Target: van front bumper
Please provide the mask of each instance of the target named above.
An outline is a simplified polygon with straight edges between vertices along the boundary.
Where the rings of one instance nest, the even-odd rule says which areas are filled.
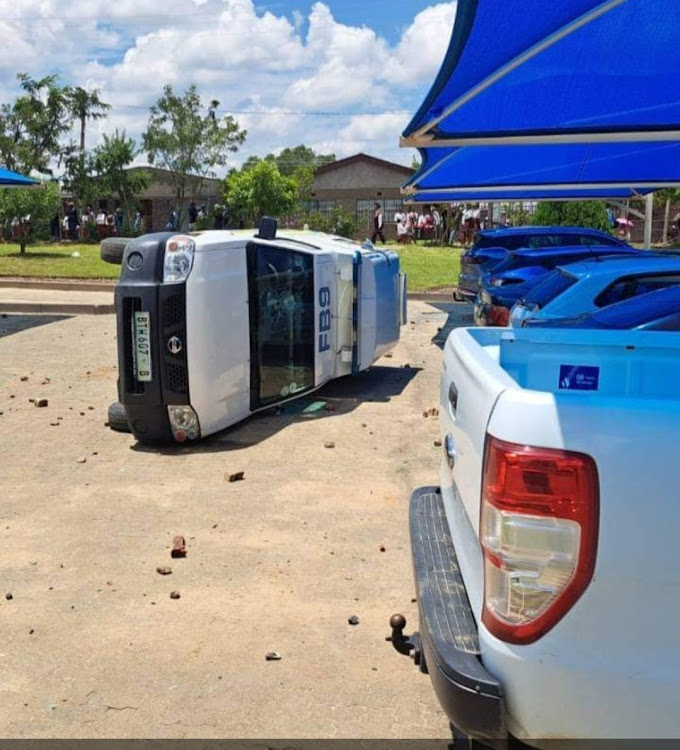
[[[130,426],[135,437],[144,443],[159,443],[174,442],[167,409],[168,405],[189,405],[189,387],[187,358],[186,283],[162,284],[162,265],[165,242],[170,235],[164,233],[141,237],[129,243],[124,254],[120,278],[115,291],[118,355],[118,384],[119,400],[125,407]],[[135,312],[149,315],[151,379],[147,382],[140,381],[136,371]],[[131,254],[136,254],[136,262],[129,262]]]
[[[439,488],[425,487],[414,491],[410,501],[410,530],[414,572],[419,610],[421,659],[430,676],[439,701],[453,726],[471,738],[488,739],[506,739],[507,735],[505,706],[501,684],[484,667],[480,659],[478,630],[460,571],[451,537]]]

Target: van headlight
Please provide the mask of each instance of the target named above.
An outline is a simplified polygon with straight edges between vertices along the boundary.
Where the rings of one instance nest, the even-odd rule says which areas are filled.
[[[185,281],[189,275],[192,269],[195,250],[195,244],[192,238],[187,236],[174,236],[167,241],[165,249],[163,276],[163,283],[175,283]]]
[[[171,405],[167,407],[170,424],[173,435],[177,442],[184,442],[187,440],[194,440],[200,437],[200,428],[198,418],[194,410],[188,405]]]

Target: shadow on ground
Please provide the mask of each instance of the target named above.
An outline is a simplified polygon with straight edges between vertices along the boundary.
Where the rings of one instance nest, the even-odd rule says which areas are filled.
[[[0,338],[4,337],[40,326],[46,325],[73,317],[68,315],[14,315],[3,313],[0,317]]]
[[[439,303],[431,302],[430,304],[439,310],[448,314],[446,322],[437,332],[432,339],[432,343],[443,350],[446,341],[450,333],[457,327],[468,327],[474,325],[473,314],[473,305],[469,303]]]
[[[271,408],[194,444],[179,446],[150,446],[138,442],[130,447],[134,451],[168,454],[180,452],[204,453],[219,452],[247,448],[266,440],[293,423],[304,421],[330,418],[354,411],[361,403],[370,402],[388,403],[392,398],[402,393],[423,368],[377,366],[355,377],[349,376],[332,381],[309,396],[295,400],[284,406]]]

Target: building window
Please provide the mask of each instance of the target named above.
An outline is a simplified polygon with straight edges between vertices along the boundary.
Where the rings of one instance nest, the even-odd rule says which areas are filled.
[[[310,201],[300,201],[300,207],[304,213],[318,213],[329,218],[338,207],[338,201],[334,200],[312,200]]]
[[[376,203],[380,203],[383,210],[384,219],[384,223],[394,223],[394,216],[396,213],[404,210],[404,204],[402,199],[384,199],[378,200],[372,199],[370,200],[356,200],[356,212],[357,220],[360,226],[371,225],[373,220],[373,215]]]

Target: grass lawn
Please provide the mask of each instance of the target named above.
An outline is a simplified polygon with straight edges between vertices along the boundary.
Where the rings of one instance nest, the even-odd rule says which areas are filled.
[[[399,254],[401,269],[408,275],[408,289],[412,292],[420,292],[441,289],[451,289],[457,285],[462,247],[434,247],[418,245],[402,245],[390,244],[389,249],[394,250]]]
[[[120,267],[103,262],[99,256],[99,246],[74,244],[29,246],[24,256],[20,254],[18,244],[0,244],[0,277],[25,277],[91,279],[117,279]],[[388,247],[398,252],[403,270],[408,276],[408,289],[413,292],[451,288],[456,285],[459,271],[461,248],[414,245],[403,246],[390,243]],[[71,257],[76,250],[81,257]]]
[[[20,254],[19,246],[14,244],[0,244],[0,277],[26,277],[92,279],[116,279],[121,271],[119,266],[106,263],[100,259],[98,244],[86,245],[75,244],[29,246],[25,254]],[[81,257],[71,257],[73,252],[78,252]]]

